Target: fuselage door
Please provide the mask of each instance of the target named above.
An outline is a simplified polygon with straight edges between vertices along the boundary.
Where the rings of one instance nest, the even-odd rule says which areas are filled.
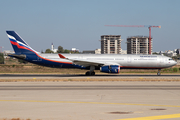
[[[37,56],[37,61],[42,61],[42,58],[38,57]]]
[[[131,56],[127,56],[127,63],[131,63],[132,59],[131,61]]]
[[[160,63],[164,63],[164,59],[161,55],[160,59]]]

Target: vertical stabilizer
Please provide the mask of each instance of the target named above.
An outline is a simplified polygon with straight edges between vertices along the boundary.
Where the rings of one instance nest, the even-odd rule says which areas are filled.
[[[15,54],[27,54],[38,53],[30,47],[15,31],[6,31],[10,41],[12,45],[15,52]]]

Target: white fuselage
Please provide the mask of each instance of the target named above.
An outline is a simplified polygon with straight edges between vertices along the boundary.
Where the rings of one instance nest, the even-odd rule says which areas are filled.
[[[170,67],[176,65],[177,63],[176,61],[172,60],[172,58],[164,56],[158,55],[129,55],[111,54],[61,54],[70,59],[83,61],[96,62],[101,63],[105,65],[120,65],[122,69],[123,68],[142,68],[157,69]],[[56,61],[68,62],[72,62],[72,61],[65,59],[59,58],[58,54],[38,54],[41,56],[47,59],[50,59]]]

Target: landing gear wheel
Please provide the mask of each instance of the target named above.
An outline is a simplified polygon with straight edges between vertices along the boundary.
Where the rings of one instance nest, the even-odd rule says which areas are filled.
[[[158,71],[157,75],[160,76],[161,75],[160,71],[162,70],[160,69],[158,69]]]
[[[159,76],[162,74],[159,72],[156,74]]]
[[[94,71],[90,73],[92,74],[90,75],[93,75],[94,77],[95,73]]]
[[[94,70],[93,72],[87,71],[85,75],[87,76],[91,76],[89,75],[94,76],[95,74]]]
[[[85,75],[88,76],[90,75],[90,72],[88,70]]]

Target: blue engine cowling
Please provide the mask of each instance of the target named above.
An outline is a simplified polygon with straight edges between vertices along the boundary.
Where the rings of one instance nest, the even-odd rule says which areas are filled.
[[[101,72],[110,73],[119,73],[120,71],[120,66],[118,65],[108,65],[106,66],[102,66],[100,69]]]

